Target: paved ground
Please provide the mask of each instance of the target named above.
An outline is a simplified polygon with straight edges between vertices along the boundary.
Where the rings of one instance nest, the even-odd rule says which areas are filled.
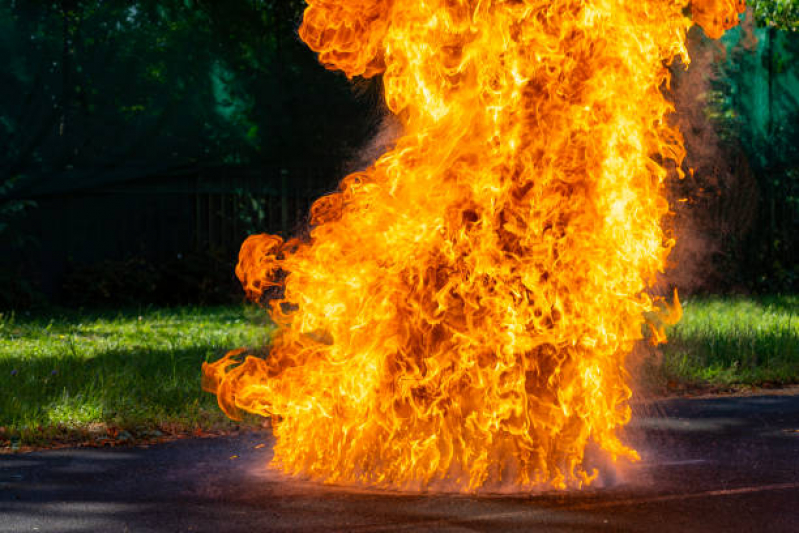
[[[231,531],[262,532],[288,530],[317,531],[634,531],[799,531],[799,396],[759,396],[755,397],[668,401],[639,407],[627,438],[642,451],[643,461],[603,480],[605,487],[577,493],[475,497],[455,495],[408,495],[339,489],[286,479],[264,467],[271,454],[268,435],[179,441],[147,449],[63,450],[0,457],[0,532],[124,532]]]

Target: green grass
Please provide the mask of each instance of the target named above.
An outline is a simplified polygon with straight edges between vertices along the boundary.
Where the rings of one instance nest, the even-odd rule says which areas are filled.
[[[799,384],[799,296],[772,296],[768,297],[718,297],[689,300],[683,304],[684,314],[682,321],[667,331],[669,342],[663,349],[662,369],[667,379],[697,384],[722,385]]]
[[[204,361],[216,359],[228,350],[242,346],[257,348],[267,345],[273,329],[262,309],[249,306],[232,307],[155,309],[119,312],[63,312],[46,315],[0,314],[0,448],[7,448],[81,442],[105,436],[108,427],[131,439],[155,437],[164,432],[219,431],[235,427],[219,410],[214,396],[200,390],[200,367]],[[777,384],[799,383],[799,296],[755,298],[736,297],[691,299],[684,303],[684,320],[668,331],[669,343],[663,349],[662,365],[648,370],[657,380],[698,385]]]
[[[215,397],[200,390],[200,368],[204,361],[216,359],[226,351],[240,346],[261,347],[267,345],[272,328],[263,310],[252,306],[207,308],[144,309],[136,311],[96,313],[65,312],[48,316],[0,315],[0,448],[43,444],[54,441],[77,442],[112,427],[133,439],[170,432],[220,429],[233,427],[217,407]]]

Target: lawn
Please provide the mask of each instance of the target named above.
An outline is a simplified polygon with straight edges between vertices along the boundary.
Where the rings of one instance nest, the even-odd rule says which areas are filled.
[[[770,296],[766,297],[718,297],[689,300],[683,303],[684,313],[682,321],[668,330],[668,344],[663,348],[662,371],[667,380],[713,385],[777,385],[799,383],[799,296]]]
[[[138,440],[189,432],[224,431],[236,427],[219,410],[214,396],[200,390],[200,369],[202,362],[220,357],[225,351],[239,346],[260,347],[268,343],[272,328],[263,310],[250,306],[209,308],[146,309],[120,312],[64,312],[30,316],[21,313],[0,315],[0,448],[14,448],[53,442],[77,442]]]
[[[257,348],[266,346],[274,329],[261,308],[241,305],[236,307],[152,309],[118,312],[83,312],[67,311],[33,315],[9,314],[0,316],[0,449],[6,450],[57,443],[116,444],[180,434],[228,431],[240,425],[226,419],[217,406],[215,397],[200,390],[200,369],[202,362],[217,359],[228,350],[242,346]],[[696,385],[775,384],[799,383],[799,297],[788,297],[687,299],[682,322],[668,330],[669,342],[664,348],[658,365],[649,365],[648,372],[661,382]],[[257,419],[244,420],[244,425],[257,425]]]

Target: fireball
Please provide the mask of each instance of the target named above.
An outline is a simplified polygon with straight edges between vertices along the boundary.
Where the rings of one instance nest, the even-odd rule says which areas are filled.
[[[669,211],[663,183],[679,171],[685,152],[680,134],[668,120],[674,106],[661,93],[671,80],[668,66],[676,55],[687,63],[686,34],[693,22],[685,16],[686,0],[309,0],[300,34],[327,68],[341,70],[350,78],[382,75],[387,107],[402,123],[402,136],[371,167],[343,179],[337,192],[319,199],[312,207],[310,236],[303,241],[266,235],[251,236],[242,247],[237,273],[250,297],[258,299],[268,287],[280,286],[281,296],[271,301],[271,315],[278,328],[268,358],[246,357],[239,350],[203,368],[205,389],[217,394],[221,408],[234,419],[245,411],[271,417],[276,440],[273,465],[286,473],[325,482],[414,490],[444,487],[469,492],[506,485],[519,489],[586,487],[599,473],[585,465],[585,448],[591,441],[613,460],[638,457],[617,435],[631,417],[626,359],[647,328],[644,316],[659,309],[647,291],[663,268],[675,241],[661,226]],[[694,4],[696,19],[713,38],[737,19],[737,1],[710,0]]]

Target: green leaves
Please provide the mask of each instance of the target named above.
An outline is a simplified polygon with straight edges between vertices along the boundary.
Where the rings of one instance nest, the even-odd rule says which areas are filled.
[[[781,30],[799,31],[799,0],[754,0],[752,1],[756,23],[760,26],[765,26],[774,27]]]
[[[330,76],[296,35],[305,4],[304,0],[139,0],[124,2],[82,0],[61,4],[28,2],[0,3],[0,54],[7,60],[0,91],[0,166],[38,178],[71,180],[69,189],[83,188],[76,175],[103,175],[109,165],[145,176],[171,168],[201,165],[237,164],[262,168],[264,161],[295,159],[306,161],[341,153],[350,156],[352,146],[360,144],[375,120],[365,115],[346,80]],[[66,169],[76,170],[66,177]]]
[[[20,177],[18,176],[12,176],[4,180],[0,180],[0,235],[9,228],[11,219],[20,215],[28,209],[37,206],[35,201],[23,199],[13,199],[5,198],[15,186]]]

